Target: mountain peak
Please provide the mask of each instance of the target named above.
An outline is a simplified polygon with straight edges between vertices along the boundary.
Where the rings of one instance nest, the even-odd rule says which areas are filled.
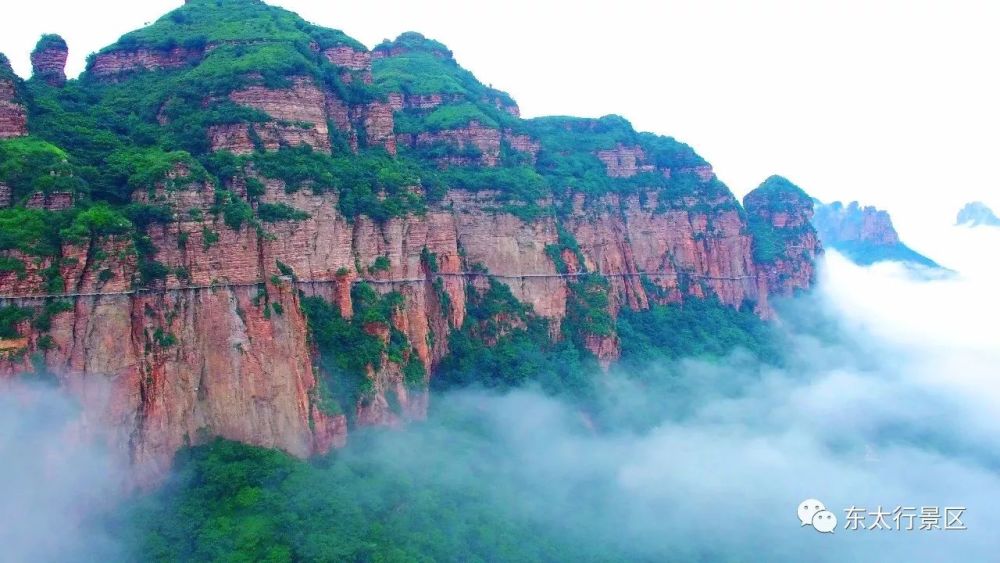
[[[381,53],[381,56],[394,56],[405,53],[412,52],[425,52],[449,60],[453,59],[453,53],[441,42],[428,38],[420,33],[412,31],[408,31],[399,35],[396,39],[391,41],[386,39],[373,50],[377,53]]]
[[[991,209],[985,203],[978,201],[974,201],[966,204],[959,212],[957,216],[956,224],[960,225],[973,226],[985,225],[988,226],[1000,226],[1000,220]]]
[[[838,201],[828,204],[816,201],[813,222],[825,247],[835,249],[857,264],[868,265],[878,262],[889,261],[920,265],[933,268],[940,267],[937,263],[910,248],[901,242],[888,212],[871,206],[863,206],[855,200],[846,205]]]
[[[33,70],[33,77],[43,80],[53,86],[61,86],[66,82],[65,68],[68,55],[68,47],[66,41],[58,34],[45,34],[40,38],[31,54],[31,59]]]

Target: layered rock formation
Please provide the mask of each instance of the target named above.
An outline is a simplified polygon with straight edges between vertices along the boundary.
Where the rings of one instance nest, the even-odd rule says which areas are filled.
[[[174,69],[188,65],[192,60],[200,59],[204,53],[204,49],[177,47],[166,51],[144,48],[115,50],[97,54],[88,68],[89,72],[98,77],[110,79],[141,71],[151,70]]]
[[[455,129],[423,132],[415,135],[411,134],[402,134],[397,137],[397,142],[412,147],[432,147],[436,145],[446,145],[457,154],[447,156],[439,158],[439,162],[454,165],[463,165],[478,164],[488,167],[494,167],[500,162],[501,136],[500,131],[494,128],[485,127],[476,121],[471,121],[467,126]]]
[[[813,222],[825,247],[835,249],[862,266],[882,261],[895,261],[932,267],[938,266],[934,261],[914,251],[901,242],[888,212],[869,206],[862,207],[855,201],[845,206],[840,202],[825,204],[817,202],[815,208],[815,216]]]
[[[6,56],[0,53],[0,139],[4,139],[22,136],[27,134],[27,111],[23,103],[20,92],[21,81],[14,73]]]
[[[46,35],[41,38],[31,56],[34,77],[44,81],[53,86],[59,87],[66,83],[65,67],[68,56],[68,48],[66,43],[60,35]]]

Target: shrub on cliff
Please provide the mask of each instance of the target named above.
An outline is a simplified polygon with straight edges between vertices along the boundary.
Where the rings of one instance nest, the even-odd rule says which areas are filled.
[[[71,215],[65,212],[50,212],[34,209],[13,208],[11,209],[0,209],[0,250],[16,250],[32,256],[52,257],[58,255],[61,245],[59,231],[67,225]]]
[[[119,212],[111,208],[106,204],[98,204],[77,214],[68,228],[62,230],[60,234],[63,239],[70,242],[81,243],[89,240],[93,237],[112,235],[121,235],[130,232],[133,224]]]
[[[84,192],[86,183],[75,174],[76,170],[70,163],[68,154],[58,147],[40,139],[29,136],[0,141],[0,182],[12,187],[13,201],[18,201],[37,191],[42,191],[48,193],[57,191],[75,193]]]
[[[489,288],[482,293],[470,286],[467,291],[466,316],[463,326],[449,336],[449,354],[442,361],[430,384],[438,389],[474,386],[504,390],[525,386],[538,385],[547,393],[585,399],[592,398],[594,383],[590,376],[597,368],[593,355],[580,350],[569,338],[554,343],[551,338],[548,323],[531,313],[529,308],[515,299],[507,286],[491,279]]]

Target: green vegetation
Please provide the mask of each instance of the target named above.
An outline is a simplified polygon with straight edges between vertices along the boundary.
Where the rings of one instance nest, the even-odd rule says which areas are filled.
[[[789,246],[793,245],[805,232],[814,230],[811,224],[778,228],[773,225],[768,217],[783,213],[796,214],[801,212],[804,207],[808,208],[812,206],[812,200],[803,190],[783,177],[771,176],[757,188],[748,194],[744,200],[748,213],[748,226],[753,242],[753,251],[755,260],[764,263],[770,263],[781,257]]]
[[[169,13],[151,25],[123,36],[116,45],[107,49],[144,47],[160,50],[168,50],[175,47],[200,48],[210,43],[236,41],[252,42],[261,40],[293,42],[301,41],[306,38],[316,40],[322,48],[345,45],[361,51],[366,49],[361,43],[336,30],[319,28],[302,20],[295,14],[263,3],[243,0],[189,0],[184,6]]]
[[[9,339],[17,338],[21,336],[16,327],[21,323],[31,318],[32,310],[14,305],[9,305],[0,307],[0,338]]]
[[[306,220],[310,218],[309,214],[283,203],[274,204],[264,203],[260,203],[257,208],[258,217],[265,222],[296,221]]]
[[[73,305],[70,301],[62,300],[48,300],[42,308],[35,314],[31,325],[37,330],[41,332],[48,332],[51,328],[51,322],[53,317],[61,313],[72,311],[74,309]]]
[[[404,113],[397,113],[396,124],[396,131],[400,133],[418,133],[426,131],[438,131],[463,128],[473,121],[477,121],[481,126],[496,128],[500,127],[494,110],[491,116],[478,106],[470,103],[440,105],[425,115],[418,112]]]
[[[61,191],[76,193],[85,191],[86,183],[75,175],[75,168],[69,163],[67,153],[54,145],[40,139],[30,136],[0,141],[0,182],[12,188],[13,201],[18,202],[38,191],[46,193]]]
[[[371,266],[368,267],[369,274],[375,274],[380,272],[384,272],[389,270],[391,266],[388,256],[383,255],[377,257]]]
[[[586,272],[585,259],[579,246],[574,236],[566,229],[561,224],[557,224],[558,239],[557,244],[551,244],[546,247],[546,253],[556,266],[556,270],[560,273],[569,273],[569,269],[563,257],[563,252],[566,251],[572,252],[580,269]]]
[[[500,456],[489,454],[488,441],[472,430],[462,430],[456,420],[460,443],[444,442],[450,434],[438,432],[419,437],[404,434],[356,435],[347,449],[315,463],[302,462],[282,452],[221,440],[180,451],[175,460],[175,477],[160,490],[137,500],[120,514],[113,529],[127,547],[126,558],[148,561],[509,561],[615,561],[614,552],[621,547],[581,541],[587,536],[585,530],[570,531],[513,509],[508,499],[523,498],[516,481],[496,464]],[[494,477],[488,490],[474,480],[443,478],[440,468],[426,450],[449,452],[449,466]]]
[[[307,316],[311,339],[319,353],[321,397],[319,403],[325,410],[335,413],[346,412],[352,420],[355,405],[361,400],[365,400],[373,390],[371,380],[368,376],[369,369],[376,370],[381,367],[383,353],[392,362],[400,366],[408,384],[416,384],[417,370],[423,386],[423,366],[417,367],[411,364],[421,364],[404,334],[388,326],[393,313],[403,305],[403,296],[395,291],[381,296],[368,283],[359,283],[352,288],[353,318],[344,319],[337,308],[319,297],[305,297],[301,303]],[[389,342],[384,342],[377,334],[386,329],[390,335]]]
[[[452,333],[449,340],[449,355],[444,358],[432,381],[434,388],[444,389],[474,385],[503,390],[530,385],[538,385],[547,393],[585,399],[593,395],[594,383],[590,376],[597,371],[596,362],[589,352],[582,351],[569,339],[552,343],[548,323],[534,315],[527,307],[516,300],[504,284],[491,279],[489,289],[482,294],[470,286],[467,292],[467,306],[465,322],[461,329]]]
[[[60,235],[65,240],[79,244],[90,240],[94,237],[112,235],[121,235],[129,233],[133,224],[119,212],[104,204],[98,204],[77,214],[68,228],[61,231]]]
[[[614,320],[611,315],[609,307],[610,285],[608,279],[597,274],[587,274],[568,284],[569,294],[565,327],[572,335],[579,336],[587,335],[602,336],[609,336],[614,334]]]
[[[22,260],[5,256],[0,256],[0,274],[13,272],[17,275],[18,279],[23,279],[26,275],[26,268],[25,264]]]
[[[784,237],[768,220],[751,214],[748,218],[748,227],[752,240],[752,250],[755,261],[762,263],[769,263],[773,262],[782,256],[785,250]]]
[[[52,48],[67,49],[67,45],[64,39],[60,36],[56,34],[43,34],[37,43],[33,52],[36,53],[44,51]]]
[[[60,247],[59,232],[63,225],[67,224],[69,217],[67,213],[59,212],[48,212],[34,209],[12,208],[10,209],[0,209],[0,250],[17,250],[26,254],[35,256],[50,257],[58,255]]]
[[[408,188],[420,185],[419,171],[410,163],[392,158],[381,151],[373,151],[351,156],[333,156],[313,151],[308,145],[294,148],[283,148],[277,152],[256,154],[251,158],[262,176],[285,181],[287,191],[294,192],[307,185],[315,193],[336,190],[340,195],[338,206],[345,216],[353,218],[363,214],[380,221],[412,212],[423,212],[425,208],[422,199]]]
[[[738,348],[746,349],[764,361],[776,361],[780,351],[776,330],[754,314],[750,306],[745,306],[739,310],[723,305],[713,298],[689,299],[682,304],[654,305],[647,311],[622,310],[618,319],[617,329],[620,337],[623,369],[647,367],[656,363],[688,357],[719,358]]]

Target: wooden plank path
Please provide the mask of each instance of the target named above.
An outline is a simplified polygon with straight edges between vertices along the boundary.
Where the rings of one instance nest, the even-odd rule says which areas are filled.
[[[112,292],[71,292],[47,294],[0,295],[0,301],[113,296],[151,294],[197,290],[253,287],[265,284],[264,279],[254,282],[224,282],[157,288],[141,288]],[[591,275],[587,273],[567,273],[501,274],[481,272],[454,272],[450,273],[436,272],[423,277],[389,279],[357,278],[352,280],[351,284],[366,283],[377,285],[384,285],[431,282],[433,278],[489,278],[501,280],[546,279],[571,279]],[[631,273],[597,274],[605,278],[631,278],[642,277],[659,278],[668,277],[672,278],[685,277],[692,279],[730,281],[741,281],[753,279],[753,276],[713,276],[685,273],[659,273],[637,272]],[[317,279],[305,280],[282,276],[282,282],[294,285],[324,284],[337,283],[339,279]]]

